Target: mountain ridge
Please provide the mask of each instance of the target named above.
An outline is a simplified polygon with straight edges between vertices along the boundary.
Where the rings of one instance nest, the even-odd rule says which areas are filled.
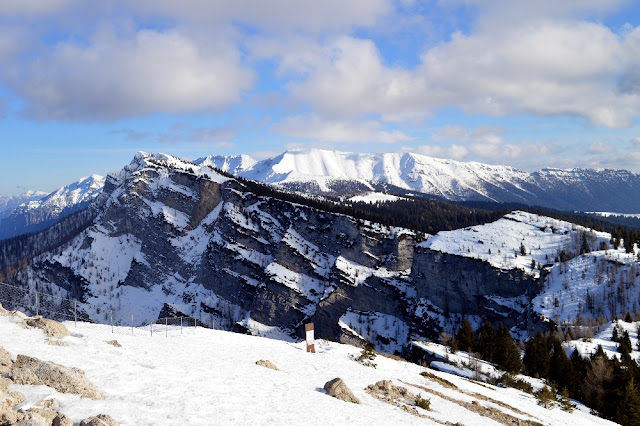
[[[459,201],[520,202],[524,204],[564,210],[595,211],[613,211],[621,213],[640,213],[640,175],[626,170],[576,168],[568,169],[546,168],[529,173],[510,166],[491,165],[482,163],[440,159],[412,153],[358,153],[311,149],[287,151],[275,157],[259,161],[245,161],[245,166],[236,166],[232,174],[242,177],[295,190],[323,194],[344,195],[355,190],[361,192],[374,190],[375,185],[387,184],[405,191],[413,191],[439,199]],[[219,156],[209,156],[195,160],[195,164],[204,164],[223,169],[231,157]]]

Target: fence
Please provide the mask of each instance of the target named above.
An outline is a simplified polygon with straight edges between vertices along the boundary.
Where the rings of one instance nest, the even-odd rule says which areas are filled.
[[[110,326],[113,334],[137,334],[146,333],[154,335],[184,334],[185,330],[196,327],[215,328],[215,318],[212,314],[205,318],[198,318],[186,316],[154,317],[146,317],[136,312],[124,312],[111,309],[105,310],[104,306],[96,306],[26,288],[16,286],[0,282],[0,303],[6,310],[19,310],[30,316],[37,315],[60,321],[73,321],[77,325],[78,321],[95,323],[86,311],[102,312],[105,320],[99,322]]]

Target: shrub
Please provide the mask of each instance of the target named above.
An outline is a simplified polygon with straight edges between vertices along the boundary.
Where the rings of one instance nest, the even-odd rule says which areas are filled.
[[[376,353],[371,345],[366,345],[360,354],[355,360],[365,366],[376,368],[378,366],[372,361],[376,358]]]
[[[416,397],[415,401],[415,405],[425,410],[430,411],[430,399],[426,399],[422,398],[420,394]]]

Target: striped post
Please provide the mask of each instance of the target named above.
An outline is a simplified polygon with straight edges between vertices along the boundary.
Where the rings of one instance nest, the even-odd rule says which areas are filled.
[[[309,324],[305,324],[305,333],[307,349],[305,350],[308,352],[315,353],[314,338],[314,324],[312,323],[307,323]]]

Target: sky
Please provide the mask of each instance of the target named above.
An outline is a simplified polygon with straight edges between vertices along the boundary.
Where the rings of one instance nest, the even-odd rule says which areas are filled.
[[[441,158],[509,165],[528,171],[549,167],[623,168],[640,173],[640,2],[629,0],[275,0],[208,1],[204,0],[1,0],[0,9],[0,194],[18,194],[30,189],[50,191],[94,173],[104,175],[128,164],[137,151],[161,152],[192,159],[211,154],[249,154],[258,159],[271,157],[291,148],[320,148],[359,152],[412,152]]]

